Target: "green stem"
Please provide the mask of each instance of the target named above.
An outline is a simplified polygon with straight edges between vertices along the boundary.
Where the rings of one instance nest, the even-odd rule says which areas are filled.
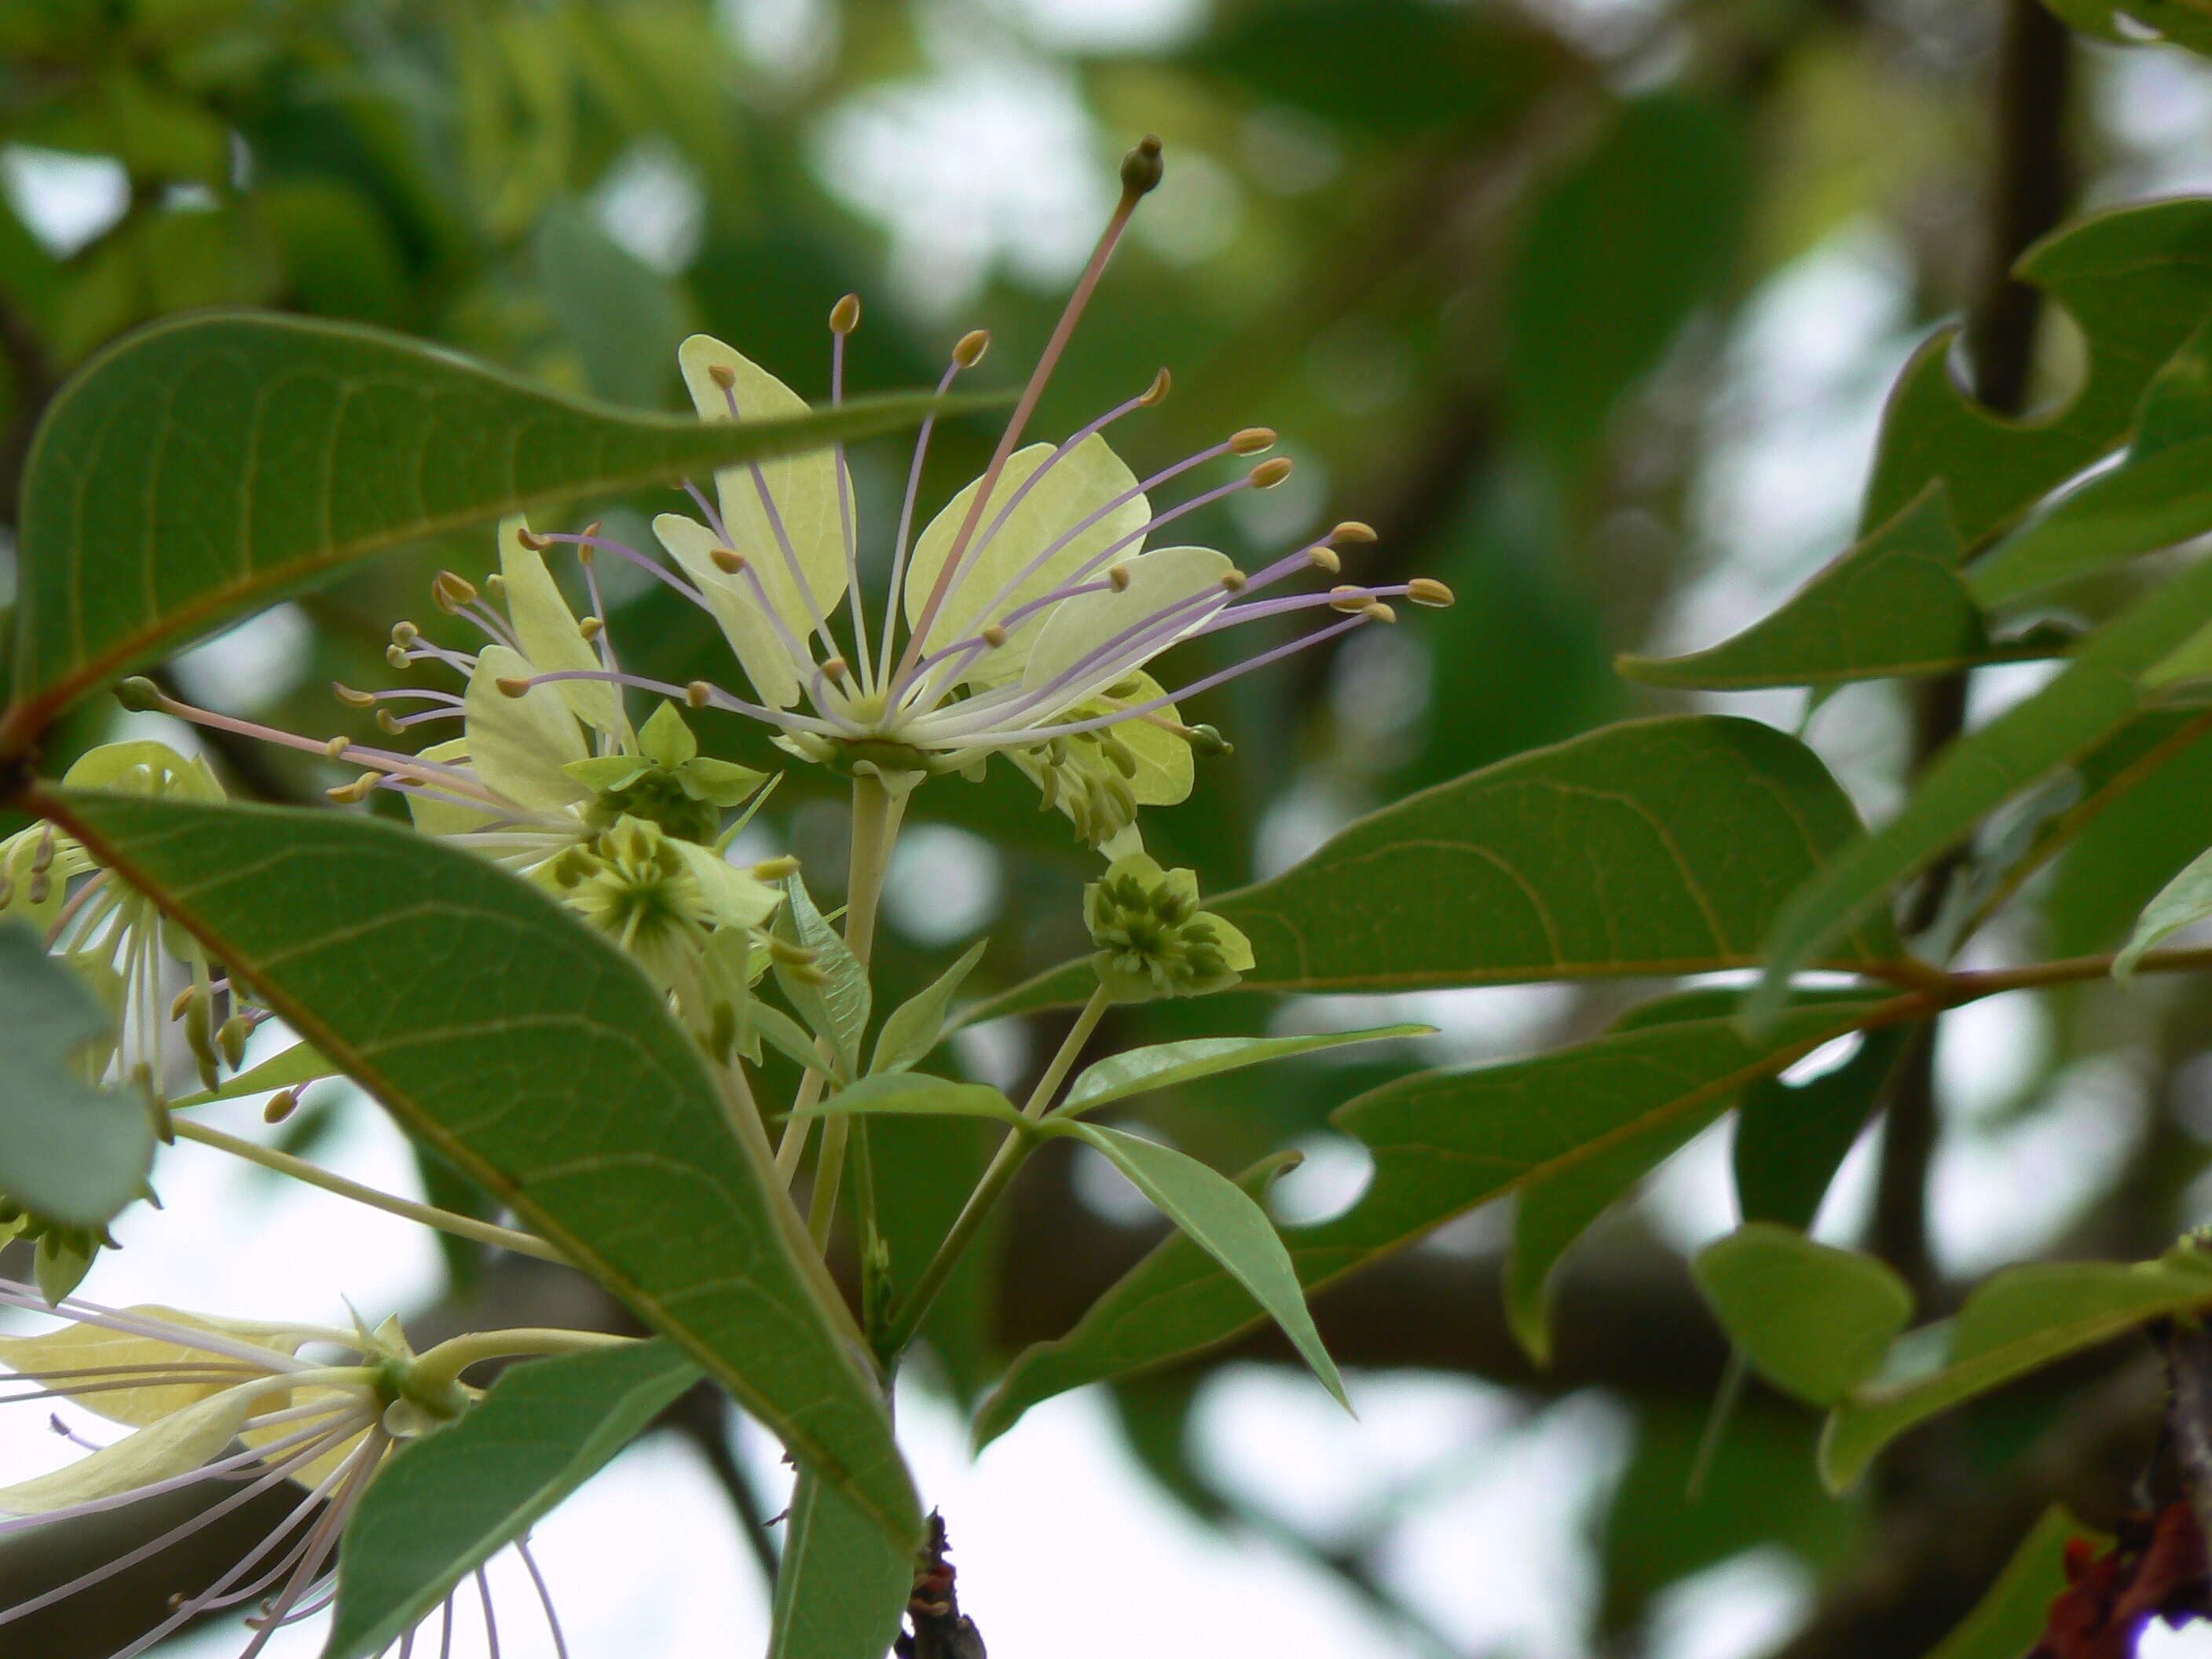
[[[891,848],[903,810],[904,796],[894,796],[877,776],[865,775],[854,778],[852,803],[852,835],[844,933],[846,946],[864,973],[870,965],[879,903]],[[836,1212],[848,1142],[855,1133],[850,1118],[841,1115],[825,1119],[809,1215],[809,1231],[818,1249],[826,1249]],[[818,1100],[823,1084],[815,1080],[812,1098],[795,1101],[793,1109],[801,1111]],[[803,1148],[806,1132],[801,1120],[796,1120],[799,1147]],[[872,1235],[874,1218],[872,1210],[863,1219],[864,1231]],[[795,1149],[789,1162],[794,1170],[799,1157]],[[779,1147],[779,1169],[785,1163]]]
[[[982,1224],[1030,1153],[1037,1137],[1034,1133],[1011,1129],[912,1292],[890,1321],[882,1338],[878,1352],[889,1359],[911,1341],[921,1323]],[[1103,984],[1092,994],[1022,1109],[1024,1118],[1041,1119],[1110,1005],[1110,995]]]
[[[396,1196],[353,1181],[305,1160],[189,1120],[172,1118],[171,1129],[178,1139],[198,1142],[357,1202],[463,1237],[561,1265],[573,1265],[568,1256],[553,1245],[535,1236]]]
[[[645,1339],[607,1333],[546,1328],[528,1328],[465,1334],[434,1346],[413,1362],[413,1379],[419,1387],[432,1390],[454,1382],[471,1366],[493,1358],[573,1354],[629,1346]]]

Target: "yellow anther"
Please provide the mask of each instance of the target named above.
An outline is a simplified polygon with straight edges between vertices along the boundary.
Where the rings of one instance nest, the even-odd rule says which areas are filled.
[[[198,986],[186,986],[173,1000],[168,1010],[168,1017],[171,1021],[180,1019],[200,993]]]
[[[33,873],[28,884],[27,892],[30,903],[34,906],[43,905],[48,901],[52,890],[52,878],[51,872],[40,871]]]
[[[39,841],[35,843],[31,867],[34,874],[42,874],[49,870],[57,852],[57,842],[55,833],[52,826],[47,824],[44,829]]]
[[[984,356],[991,343],[991,336],[987,330],[975,330],[963,336],[955,345],[951,354],[952,361],[963,370],[973,368]]]
[[[1351,613],[1364,611],[1373,599],[1368,589],[1347,585],[1330,588],[1330,604],[1333,609]]]
[[[1373,544],[1378,538],[1371,526],[1362,521],[1348,520],[1339,523],[1331,532],[1328,539],[1332,545],[1340,546],[1349,544]]]
[[[484,580],[483,587],[485,592],[495,597],[504,596],[505,578],[501,573],[489,573]]]
[[[688,706],[696,710],[707,707],[710,702],[713,695],[713,689],[710,684],[703,680],[694,680],[686,686],[685,696]]]
[[[410,622],[404,619],[394,623],[391,632],[391,638],[393,644],[404,647],[410,646],[419,638],[419,629]]]
[[[1006,641],[1008,636],[1006,629],[999,624],[994,623],[984,626],[980,631],[980,635],[987,645],[994,649],[1003,646]]]
[[[334,762],[342,759],[351,745],[351,739],[343,735],[332,737],[325,744],[324,751],[328,759]]]
[[[263,1109],[263,1115],[265,1122],[272,1125],[283,1122],[295,1111],[299,1103],[300,1091],[296,1088],[282,1091],[270,1097]]]
[[[589,544],[589,539],[598,537],[602,526],[602,520],[592,520],[578,533],[585,539],[578,544],[576,549],[577,556],[582,565],[590,566],[594,563],[596,550]]]
[[[733,391],[736,382],[735,371],[726,364],[710,365],[708,371],[709,378],[716,386],[726,392]]]
[[[840,336],[849,336],[856,328],[860,319],[861,303],[858,295],[848,293],[840,299],[833,307],[830,315],[830,328]]]
[[[333,681],[331,686],[334,696],[343,703],[355,708],[372,708],[378,700],[373,694],[350,688],[343,684]]]
[[[384,654],[387,663],[395,668],[405,668],[409,664],[410,659],[406,651],[400,646],[394,644],[387,647]]]
[[[1147,391],[1139,400],[1142,406],[1153,407],[1163,402],[1171,389],[1171,374],[1167,368],[1163,367],[1158,372]]]
[[[1441,581],[1425,577],[1416,577],[1407,582],[1407,598],[1414,605],[1433,608],[1449,607],[1455,601],[1455,595],[1449,586]]]
[[[726,574],[735,574],[742,571],[747,564],[744,556],[731,549],[719,546],[710,550],[710,558],[717,568]]]
[[[433,599],[443,608],[450,611],[478,598],[478,588],[472,583],[449,569],[440,571],[432,582]]]
[[[513,699],[521,699],[532,689],[531,679],[517,677],[500,677],[495,679],[495,688],[504,696]]]
[[[1109,568],[1108,580],[1116,592],[1127,591],[1132,579],[1132,574],[1127,563],[1118,563]]]
[[[1307,550],[1308,562],[1316,568],[1331,574],[1338,573],[1341,568],[1341,560],[1333,549],[1324,545],[1317,545]]]
[[[588,641],[596,640],[604,630],[605,624],[602,619],[595,616],[586,616],[579,621],[578,630],[581,637]]]
[[[396,717],[387,710],[379,709],[374,717],[375,722],[380,730],[388,735],[394,736],[401,735],[404,729]]]
[[[1221,586],[1230,593],[1240,592],[1248,586],[1249,579],[1242,571],[1233,569],[1224,574],[1219,580]]]
[[[328,788],[325,792],[329,798],[340,804],[350,805],[362,802],[380,781],[381,775],[374,772],[362,773],[353,783]]]
[[[550,538],[530,529],[525,525],[519,527],[516,532],[517,540],[524,548],[535,551],[543,552],[552,545]]]
[[[1293,469],[1293,463],[1288,457],[1273,457],[1259,463],[1249,473],[1249,481],[1254,488],[1262,489],[1273,488],[1289,477]]]
[[[800,860],[794,856],[785,854],[763,860],[751,866],[750,873],[757,879],[766,882],[780,881],[801,869]]]
[[[1228,443],[1232,453],[1241,456],[1259,454],[1273,447],[1279,438],[1275,429],[1261,427],[1255,427],[1242,429],[1232,434]]]
[[[1397,618],[1395,608],[1378,599],[1364,606],[1362,612],[1369,620],[1388,623],[1395,623]]]
[[[849,665],[846,659],[841,657],[833,657],[822,663],[822,671],[826,678],[834,684],[842,684],[849,672]]]

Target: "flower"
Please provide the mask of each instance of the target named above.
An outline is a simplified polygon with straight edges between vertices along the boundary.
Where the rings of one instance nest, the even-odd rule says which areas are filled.
[[[723,858],[738,825],[723,830],[724,813],[763,794],[767,775],[702,754],[679,708],[665,701],[638,727],[623,706],[612,641],[597,616],[579,620],[561,594],[542,556],[543,542],[518,515],[499,526],[500,569],[482,588],[449,570],[431,584],[439,608],[474,623],[486,641],[474,653],[440,647],[409,621],[396,624],[386,657],[399,667],[429,662],[462,677],[462,691],[415,686],[368,691],[334,688],[349,706],[375,710],[379,726],[392,736],[436,722],[459,720],[463,732],[410,755],[337,739],[322,742],[185,705],[146,681],[127,682],[126,700],[193,721],[360,763],[369,769],[328,793],[349,804],[380,788],[402,795],[416,827],[538,881],[622,942],[704,1028],[741,988],[727,969],[750,961],[746,945],[714,957],[705,947],[716,928],[754,935],[781,901],[779,889]],[[587,556],[584,574],[596,606],[599,589]],[[424,704],[403,716],[386,705]]]
[[[1019,444],[1028,418],[1138,199],[1158,178],[1158,145],[1149,139],[1125,164],[1123,197],[983,474],[960,491],[909,541],[933,421],[921,426],[890,560],[890,592],[878,628],[866,615],[853,488],[842,447],[723,469],[708,495],[686,483],[700,517],[663,513],[652,527],[673,568],[593,531],[547,538],[632,560],[711,616],[728,641],[751,696],[700,681],[681,690],[691,703],[740,713],[766,725],[790,753],[905,790],[927,775],[956,770],[975,775],[993,754],[1009,755],[1091,842],[1112,854],[1135,849],[1137,808],[1182,800],[1192,788],[1192,745],[1218,748],[1218,736],[1181,720],[1178,701],[1297,649],[1395,614],[1389,599],[1448,605],[1450,592],[1433,580],[1257,597],[1298,576],[1340,570],[1340,547],[1374,539],[1367,526],[1350,522],[1250,574],[1212,548],[1146,544],[1175,519],[1245,489],[1268,489],[1290,474],[1287,459],[1261,459],[1241,477],[1158,511],[1150,492],[1209,461],[1258,456],[1275,442],[1272,430],[1248,428],[1140,482],[1105,440],[1108,425],[1166,395],[1168,375],[1057,443]],[[805,414],[809,406],[785,383],[720,340],[696,334],[678,352],[684,379],[702,419],[736,422]],[[1170,647],[1237,626],[1313,609],[1336,614],[1329,626],[1169,691],[1148,671]],[[859,321],[859,301],[848,295],[831,311],[830,401],[842,400],[846,341]],[[609,666],[541,672],[528,686],[599,681],[679,692]],[[939,392],[982,357],[988,337],[973,332],[956,345]]]
[[[337,1546],[349,1516],[392,1449],[459,1417],[480,1392],[459,1381],[460,1364],[501,1352],[544,1352],[546,1333],[492,1334],[449,1343],[461,1364],[441,1360],[441,1348],[416,1357],[394,1321],[374,1329],[241,1321],[149,1306],[114,1310],[71,1298],[47,1309],[32,1288],[0,1280],[0,1305],[53,1312],[66,1322],[37,1336],[0,1336],[0,1362],[25,1389],[0,1402],[66,1401],[131,1431],[104,1447],[81,1439],[56,1415],[55,1428],[89,1454],[58,1471],[0,1491],[0,1537],[208,1483],[235,1488],[167,1533],[62,1585],[0,1610],[0,1627],[109,1579],[268,1492],[288,1485],[304,1492],[283,1522],[210,1586],[173,1596],[167,1617],[112,1657],[134,1659],[193,1620],[228,1607],[252,1607],[242,1659],[258,1654],[277,1630],[320,1612],[334,1598]],[[558,1622],[526,1541],[519,1543],[559,1644]],[[306,1348],[337,1350],[338,1364],[302,1358]]]
[[[1165,870],[1146,854],[1134,854],[1115,860],[1102,878],[1085,889],[1085,920],[1097,951],[1092,961],[1103,987],[1115,1001],[1138,1001],[1162,996],[1198,996],[1231,988],[1255,963],[1247,936],[1218,915],[1200,909],[1196,874],[1190,869]]]

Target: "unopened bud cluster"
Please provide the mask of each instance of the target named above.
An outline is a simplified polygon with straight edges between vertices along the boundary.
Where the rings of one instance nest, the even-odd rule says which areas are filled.
[[[1091,960],[1101,981],[1116,1001],[1135,1001],[1165,996],[1197,996],[1230,988],[1254,963],[1246,936],[1220,916],[1200,908],[1195,872],[1188,869],[1165,870],[1149,856],[1136,853],[1115,860],[1103,878],[1085,888],[1085,918],[1097,952]]]

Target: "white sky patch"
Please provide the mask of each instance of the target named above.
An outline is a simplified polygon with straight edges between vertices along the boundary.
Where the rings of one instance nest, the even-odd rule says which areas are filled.
[[[593,193],[592,204],[608,238],[663,275],[675,276],[696,256],[706,223],[706,195],[696,171],[672,146],[658,142],[635,144],[616,161]]]
[[[286,602],[255,614],[221,635],[176,656],[172,665],[186,699],[225,713],[254,714],[269,708],[296,688],[309,664],[313,645],[313,626],[299,606]]]
[[[1779,1547],[1767,1547],[1743,1553],[1683,1580],[1662,1592],[1654,1609],[1650,1659],[1754,1659],[1774,1650],[1796,1628],[1811,1607],[1814,1592],[1813,1575],[1801,1560]]]
[[[1733,1121],[1726,1118],[1698,1133],[1648,1177],[1641,1197],[1644,1212],[1659,1235],[1686,1255],[1733,1230],[1739,1221],[1732,1165]]]
[[[1324,1547],[1343,1547],[1400,1512],[1427,1504],[1480,1463],[1528,1415],[1509,1390],[1445,1374],[1353,1372],[1346,1382],[1361,1415],[1353,1420],[1308,1376],[1285,1367],[1240,1363],[1224,1366],[1205,1384],[1192,1416],[1193,1459],[1210,1480],[1256,1511],[1286,1523]]]
[[[0,146],[0,188],[15,214],[46,249],[57,258],[67,258],[119,222],[129,205],[130,186],[126,168],[114,157],[81,155],[23,145]]]
[[[1372,1176],[1375,1159],[1364,1144],[1340,1133],[1317,1133],[1301,1138],[1292,1146],[1305,1157],[1303,1164],[1282,1175],[1267,1192],[1267,1207],[1279,1224],[1289,1227],[1312,1225],[1330,1218],[1350,1208],[1364,1193]]]
[[[951,824],[920,823],[902,831],[893,850],[881,904],[891,925],[919,945],[938,946],[969,940],[983,930],[1000,908],[1003,884],[999,855],[988,841]]]
[[[1049,289],[1066,284],[1081,266],[1112,208],[1115,191],[1109,161],[1079,88],[1066,70],[987,41],[933,40],[931,57],[942,66],[927,77],[870,88],[847,100],[826,118],[815,136],[813,157],[829,188],[854,208],[883,223],[890,239],[888,275],[907,304],[925,313],[942,315],[972,299],[998,268],[1030,287]]]
[[[1929,1224],[1931,1250],[1944,1273],[1956,1276],[1982,1276],[2007,1263],[2033,1256],[2081,1217],[2116,1176],[2142,1133],[2148,1107],[2141,1078],[2126,1060],[2109,1054],[2082,1061],[2061,1073],[2045,1101],[2029,1112],[2006,1121],[1946,1131],[1930,1171]]]
[[[1512,1652],[1522,1659],[1583,1659],[1598,1578],[1588,1528],[1595,1507],[1607,1499],[1631,1450],[1633,1430],[1625,1408],[1593,1391],[1558,1401],[1494,1449],[1448,1491],[1399,1524],[1381,1561],[1382,1577],[1468,1653]],[[1327,1649],[1303,1643],[1284,1651],[1326,1652]]]

